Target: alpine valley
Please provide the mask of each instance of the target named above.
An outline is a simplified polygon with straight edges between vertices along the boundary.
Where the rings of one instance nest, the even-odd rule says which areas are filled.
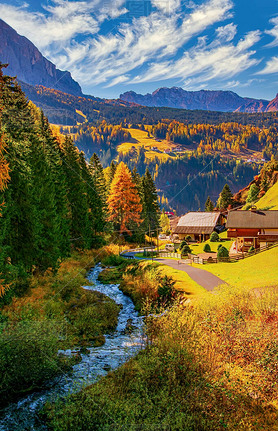
[[[55,133],[69,134],[88,161],[95,152],[99,157],[104,167],[124,161],[131,170],[135,167],[141,175],[148,169],[153,176],[158,189],[160,202],[168,209],[174,208],[179,213],[190,210],[203,208],[208,194],[215,201],[224,185],[228,183],[233,193],[245,187],[260,170],[265,162],[277,154],[278,96],[271,101],[243,98],[230,91],[186,91],[181,88],[161,88],[150,94],[142,95],[131,92],[122,93],[119,99],[103,99],[83,94],[80,85],[72,79],[70,72],[61,71],[43,56],[31,41],[20,35],[4,21],[0,20],[0,61],[8,64],[6,72],[12,76],[17,76],[22,89],[30,100],[46,114]]]

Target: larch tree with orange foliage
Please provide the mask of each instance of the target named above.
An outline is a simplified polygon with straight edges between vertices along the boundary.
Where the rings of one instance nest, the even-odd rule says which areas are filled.
[[[130,226],[132,223],[138,226],[142,223],[141,214],[143,209],[140,198],[136,186],[132,180],[132,176],[130,170],[122,161],[118,166],[112,182],[109,196],[107,201],[108,205],[109,216],[108,220],[114,223],[115,229],[121,233],[126,233],[131,235]]]

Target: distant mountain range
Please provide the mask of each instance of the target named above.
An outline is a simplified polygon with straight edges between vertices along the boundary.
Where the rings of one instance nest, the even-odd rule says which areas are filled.
[[[145,95],[140,94],[130,91],[120,95],[120,99],[124,101],[151,107],[168,107],[195,110],[206,110],[226,112],[246,112],[250,113],[259,112],[270,112],[278,110],[278,95],[271,102],[261,99],[243,98],[231,91],[211,91],[207,90],[193,91],[187,91],[179,87],[165,88],[166,87],[158,89],[151,94],[149,93]]]
[[[21,36],[11,27],[2,20],[0,18],[0,60],[3,64],[8,63],[9,65],[5,72],[11,76],[17,76],[17,79],[31,85],[40,85],[78,96],[83,94],[80,86],[71,76],[70,72],[57,69],[55,65],[44,57],[31,41],[25,37]]]

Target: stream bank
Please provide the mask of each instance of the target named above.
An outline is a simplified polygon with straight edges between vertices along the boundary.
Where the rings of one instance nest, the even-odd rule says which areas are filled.
[[[43,431],[47,430],[47,426],[41,418],[39,412],[46,402],[53,402],[60,397],[65,397],[82,389],[126,362],[143,348],[142,330],[143,326],[143,318],[139,316],[131,299],[122,293],[117,285],[103,285],[97,280],[102,268],[98,265],[88,273],[88,279],[92,286],[83,286],[87,290],[96,291],[101,293],[112,299],[121,306],[116,330],[112,333],[105,336],[105,344],[97,347],[89,347],[86,353],[80,353],[80,348],[73,351],[69,349],[60,353],[70,356],[77,354],[81,354],[81,360],[78,364],[74,365],[71,373],[65,373],[54,381],[42,391],[35,392],[21,399],[17,403],[12,403],[1,412],[0,421],[0,431],[22,431],[26,430],[39,431]]]

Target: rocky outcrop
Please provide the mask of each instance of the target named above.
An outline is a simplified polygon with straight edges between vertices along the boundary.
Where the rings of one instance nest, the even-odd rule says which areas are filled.
[[[173,87],[171,88],[161,88],[150,94],[143,95],[130,91],[120,95],[120,99],[131,103],[135,103],[146,106],[167,107],[187,109],[193,110],[195,109],[215,111],[230,112],[238,111],[241,112],[265,112],[270,102],[262,99],[260,100],[249,98],[243,98],[231,91],[211,91],[207,90],[193,91],[187,91],[178,87]]]
[[[0,19],[0,62],[8,65],[5,73],[12,76],[17,76],[19,80],[31,85],[42,85],[46,87],[62,91],[71,94],[78,96],[83,94],[80,86],[71,76],[70,72],[57,69],[55,65],[44,57],[31,41],[24,37],[19,35],[13,28]]]

